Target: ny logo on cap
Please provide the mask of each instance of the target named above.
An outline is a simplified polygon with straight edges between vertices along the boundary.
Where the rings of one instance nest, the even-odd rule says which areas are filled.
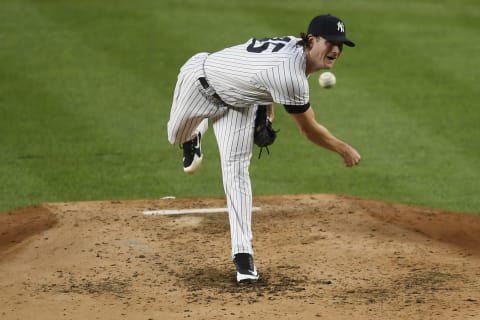
[[[345,29],[345,27],[343,23],[344,22],[338,21],[337,24],[337,31],[339,31],[343,33],[344,33]]]

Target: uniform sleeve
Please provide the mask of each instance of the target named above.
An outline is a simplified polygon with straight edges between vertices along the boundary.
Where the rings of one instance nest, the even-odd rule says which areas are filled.
[[[301,105],[284,105],[286,111],[291,114],[298,114],[306,112],[310,107],[310,103],[308,102],[307,104]]]
[[[295,79],[287,76],[283,79],[279,79],[275,87],[271,88],[271,92],[274,102],[285,105],[306,105],[309,101],[309,88],[308,81],[301,78]]]
[[[274,102],[279,104],[300,106],[305,105],[309,102],[309,85],[301,59],[301,56],[297,55],[295,56],[290,56],[272,68],[270,68],[261,73],[261,82],[269,92]]]

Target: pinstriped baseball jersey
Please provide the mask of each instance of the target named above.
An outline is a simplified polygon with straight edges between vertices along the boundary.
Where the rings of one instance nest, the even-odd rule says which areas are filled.
[[[306,58],[303,46],[297,46],[297,42],[301,39],[292,36],[276,38],[268,38],[260,40],[253,38],[243,44],[231,47],[211,54],[205,61],[204,69],[208,80],[219,96],[229,105],[240,107],[256,104],[262,105],[274,102],[279,104],[296,106],[305,105],[309,102],[309,89],[308,80],[305,72],[306,68]]]

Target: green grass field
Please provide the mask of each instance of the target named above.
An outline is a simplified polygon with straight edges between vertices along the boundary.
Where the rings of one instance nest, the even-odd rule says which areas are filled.
[[[337,77],[337,86],[331,90],[320,89],[316,82],[318,74],[311,76],[311,101],[318,119],[335,134],[355,146],[364,157],[361,166],[347,170],[337,155],[316,147],[302,137],[281,106],[277,107],[276,128],[281,130],[276,144],[270,148],[271,155],[257,159],[257,148],[252,159],[251,172],[254,194],[334,193],[480,214],[480,117],[478,81],[480,77],[480,44],[477,40],[480,27],[480,3],[476,0],[443,1],[429,0],[382,1],[378,0],[333,1],[171,0],[110,1],[2,0],[0,6],[0,211],[46,202],[116,199],[158,198],[169,195],[180,197],[223,195],[218,152],[212,130],[204,138],[205,160],[200,171],[193,176],[184,175],[181,166],[181,149],[166,142],[166,125],[178,69],[189,56],[200,51],[213,51],[257,37],[296,35],[305,30],[310,19],[316,14],[331,13],[344,18],[349,36],[358,44],[356,48],[347,48],[333,71]]]

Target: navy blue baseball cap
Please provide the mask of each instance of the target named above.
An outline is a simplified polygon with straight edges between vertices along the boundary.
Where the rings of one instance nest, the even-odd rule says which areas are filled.
[[[311,34],[314,36],[320,36],[329,41],[334,42],[339,42],[351,47],[355,47],[355,43],[350,40],[346,37],[346,28],[344,23],[339,18],[329,14],[321,15],[314,17],[308,27],[307,34]]]

